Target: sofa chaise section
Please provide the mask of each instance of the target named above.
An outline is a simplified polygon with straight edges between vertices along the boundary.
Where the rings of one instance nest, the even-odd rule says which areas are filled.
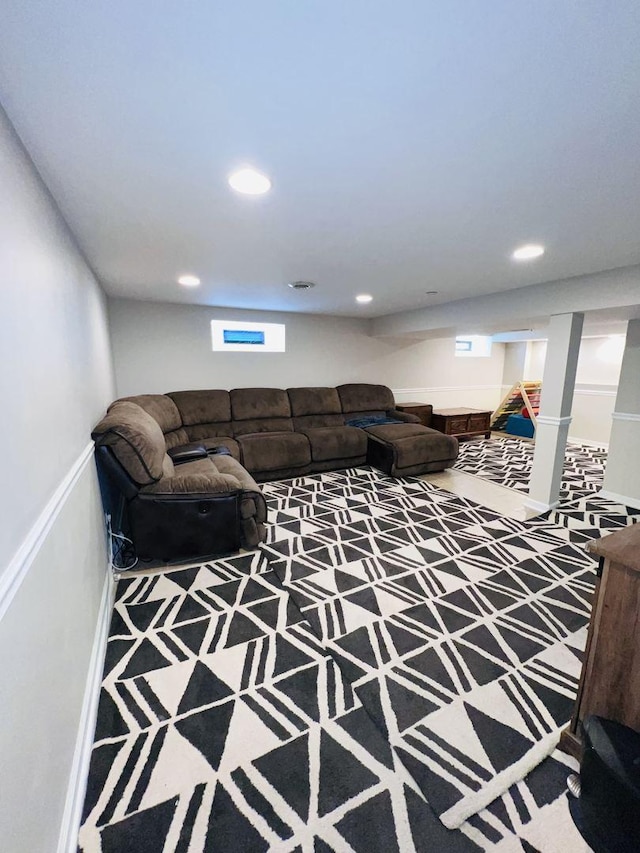
[[[422,425],[416,416],[396,410],[392,392],[387,386],[368,384],[344,384],[337,388],[346,422],[359,424],[368,437],[367,462],[392,476],[410,476],[443,470],[454,463],[458,455],[458,440]]]

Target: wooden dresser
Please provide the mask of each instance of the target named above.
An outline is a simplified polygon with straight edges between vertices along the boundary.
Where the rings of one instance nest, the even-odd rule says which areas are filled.
[[[599,557],[599,577],[596,587],[584,661],[574,713],[569,727],[562,733],[560,748],[580,758],[582,752],[581,723],[588,716],[594,714],[616,721],[640,732],[640,522],[589,543],[588,551]]]
[[[489,439],[491,435],[490,425],[491,411],[487,411],[460,407],[459,408],[441,409],[432,413],[430,427],[448,435],[460,438],[481,435]]]

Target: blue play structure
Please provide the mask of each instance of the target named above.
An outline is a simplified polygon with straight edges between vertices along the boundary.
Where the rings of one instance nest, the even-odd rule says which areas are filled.
[[[521,436],[531,438],[534,436],[534,424],[530,418],[526,418],[520,414],[512,414],[508,416],[505,430],[508,434]]]

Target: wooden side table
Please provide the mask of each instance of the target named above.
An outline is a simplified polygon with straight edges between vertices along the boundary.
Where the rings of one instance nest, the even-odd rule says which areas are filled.
[[[583,747],[581,723],[590,715],[599,715],[640,731],[640,522],[589,543],[588,551],[600,558],[599,571],[601,575],[596,586],[584,660],[574,713],[569,727],[562,732],[560,748],[580,759]]]
[[[419,402],[408,402],[401,404],[396,404],[395,408],[399,411],[415,415],[420,418],[420,422],[427,427],[431,426],[432,408],[433,405]]]
[[[448,435],[463,438],[481,435],[489,439],[491,435],[490,420],[492,412],[463,407],[434,411],[431,420],[431,427]]]

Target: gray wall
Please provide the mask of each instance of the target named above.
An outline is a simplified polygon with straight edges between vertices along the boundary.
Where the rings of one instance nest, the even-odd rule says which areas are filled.
[[[118,396],[147,392],[156,393],[188,388],[287,387],[310,385],[332,385],[361,381],[387,384],[394,389],[399,400],[420,396],[438,397],[439,405],[472,405],[479,385],[487,394],[499,397],[502,379],[504,344],[495,345],[490,358],[455,358],[453,338],[430,340],[375,338],[370,335],[368,321],[315,315],[256,312],[127,300],[109,300],[109,308]],[[221,353],[211,351],[210,323],[211,319],[237,319],[286,323],[286,353]]]
[[[0,517],[0,847],[12,853],[50,853],[56,849],[61,825],[106,574],[106,550],[93,459],[88,451],[90,429],[113,394],[112,369],[104,295],[74,245],[70,235],[5,116],[0,109],[0,394],[3,415],[0,421],[0,445],[3,449]]]

